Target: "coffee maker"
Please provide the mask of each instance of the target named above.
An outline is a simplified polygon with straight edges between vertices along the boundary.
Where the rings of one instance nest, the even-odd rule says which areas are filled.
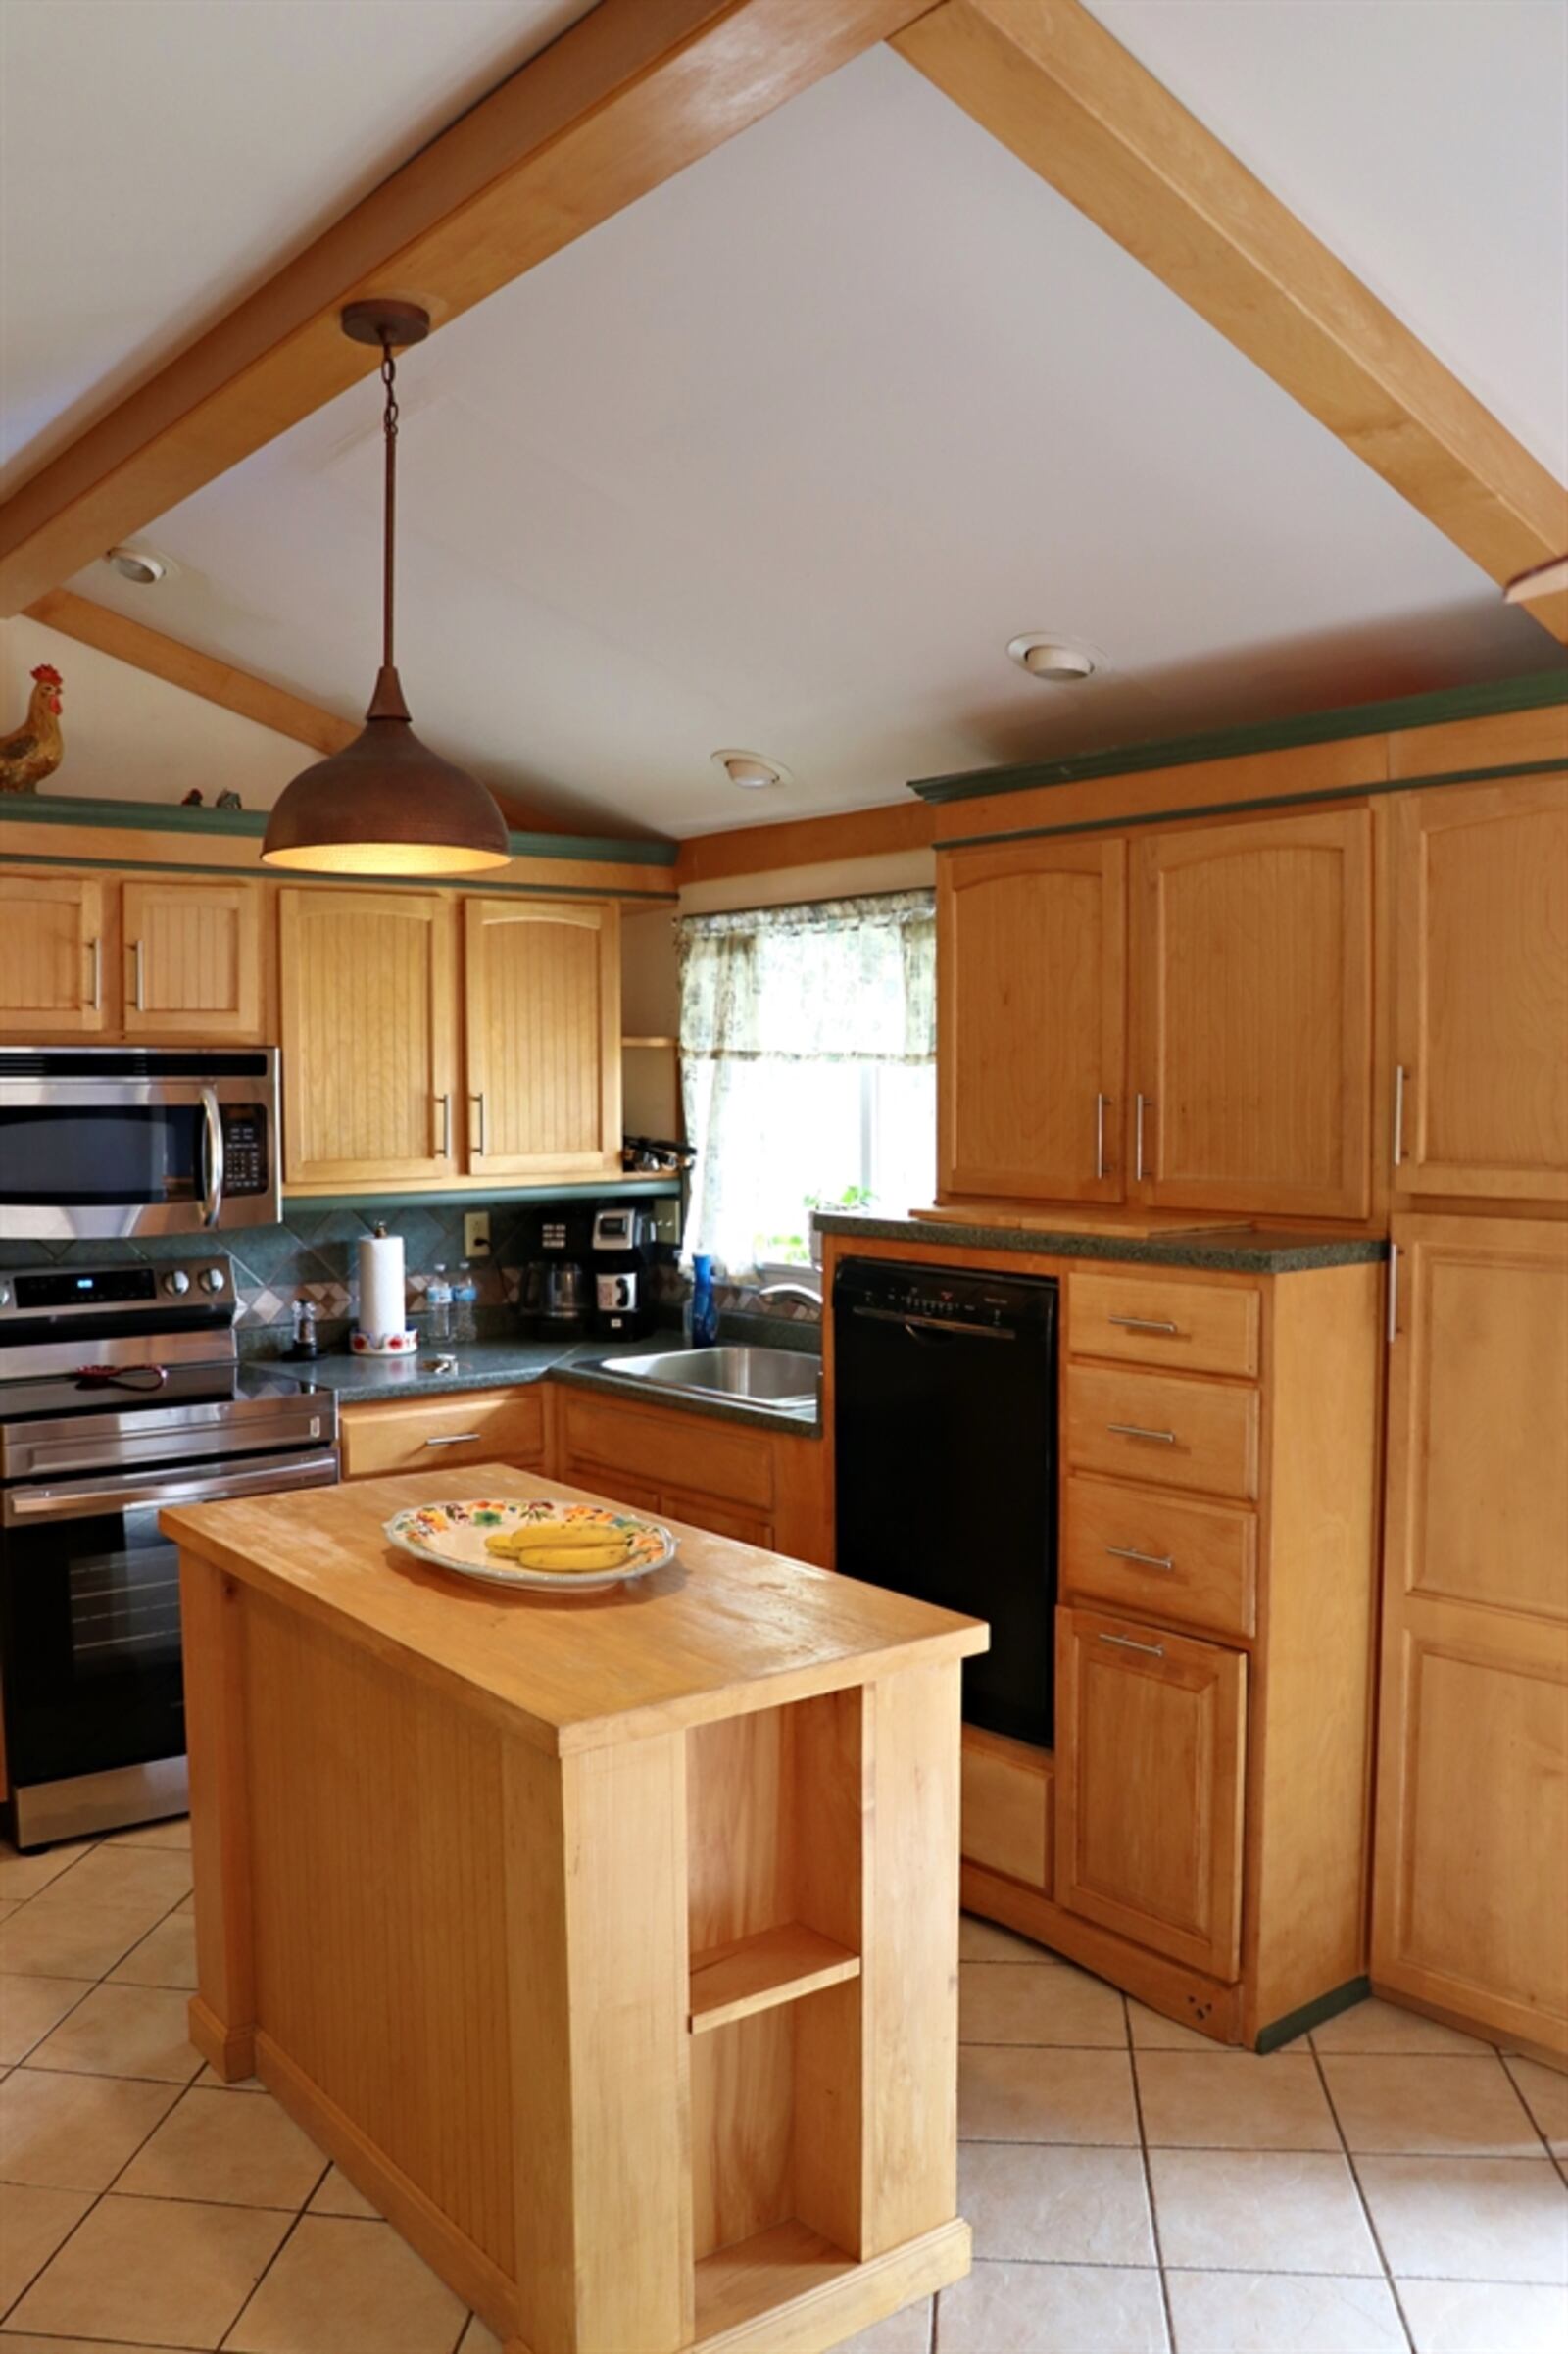
[[[538,1228],[536,1252],[522,1266],[518,1305],[519,1326],[524,1333],[540,1340],[570,1341],[581,1339],[588,1329],[591,1287],[584,1261],[588,1243],[588,1220],[579,1208],[551,1208]]]
[[[656,1256],[654,1217],[645,1210],[626,1204],[606,1205],[599,1208],[594,1220],[590,1265],[593,1285],[592,1324],[597,1337],[621,1339],[645,1336],[655,1328],[657,1312],[652,1280]]]

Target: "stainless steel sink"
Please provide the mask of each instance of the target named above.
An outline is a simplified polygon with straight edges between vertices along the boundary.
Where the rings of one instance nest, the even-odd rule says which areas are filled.
[[[776,1348],[732,1346],[673,1350],[608,1360],[599,1367],[603,1373],[639,1384],[794,1411],[815,1408],[819,1360],[813,1355]]]

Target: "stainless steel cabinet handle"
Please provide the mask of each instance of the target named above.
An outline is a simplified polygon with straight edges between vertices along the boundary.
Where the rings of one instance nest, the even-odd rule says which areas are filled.
[[[452,1435],[428,1437],[424,1442],[425,1447],[440,1447],[454,1445],[477,1442],[482,1438],[483,1434],[473,1431]]]
[[[91,958],[91,991],[89,1003],[90,1009],[96,1012],[102,1009],[102,942],[100,937],[94,936],[87,945]]]
[[[1172,1431],[1154,1429],[1112,1422],[1105,1427],[1110,1433],[1131,1438],[1167,1444],[1176,1444],[1176,1434]]]
[[[1392,1163],[1396,1169],[1403,1159],[1403,1125],[1406,1073],[1402,1064],[1395,1067],[1392,1144]]]
[[[452,1098],[450,1093],[443,1093],[434,1099],[441,1108],[442,1122],[441,1142],[438,1150],[437,1157],[450,1157],[452,1143]]]
[[[1096,1180],[1103,1180],[1106,1173],[1104,1148],[1105,1117],[1108,1100],[1103,1092],[1097,1094],[1096,1104]]]
[[[1176,1336],[1180,1332],[1176,1323],[1125,1315],[1111,1314],[1107,1319],[1111,1324],[1131,1329]]]
[[[1116,1545],[1106,1545],[1104,1549],[1107,1554],[1113,1557],[1167,1571],[1174,1570],[1173,1556],[1157,1556],[1135,1548]]]
[[[133,987],[133,1008],[138,1011],[145,1010],[144,998],[144,942],[138,938],[132,945],[134,982]]]
[[[1398,1336],[1398,1268],[1399,1245],[1391,1241],[1390,1248],[1387,1300],[1387,1315],[1386,1338],[1389,1345],[1395,1345]]]
[[[1145,1117],[1147,1101],[1144,1093],[1140,1092],[1135,1097],[1135,1178],[1141,1181],[1145,1176]]]
[[[486,1135],[486,1103],[484,1091],[479,1091],[471,1096],[471,1102],[477,1105],[477,1135],[476,1152],[482,1155],[487,1152]]]
[[[1102,1643],[1124,1648],[1159,1659],[1165,1657],[1163,1644],[1142,1643],[1124,1636],[1101,1633],[1097,1639]]]

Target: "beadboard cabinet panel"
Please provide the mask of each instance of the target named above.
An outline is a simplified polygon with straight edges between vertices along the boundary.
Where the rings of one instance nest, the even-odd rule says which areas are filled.
[[[280,980],[286,1182],[376,1183],[454,1174],[455,1046],[454,909],[451,900],[436,894],[293,888],[280,891]]]
[[[1004,1196],[1113,1202],[1124,1198],[1125,844],[1118,838],[1093,837],[997,845],[948,854],[938,862],[940,1178],[944,1196]]]
[[[259,1043],[264,1039],[261,932],[263,892],[260,884],[191,882],[157,878],[126,880],[122,893],[124,971],[122,1027],[125,1036]]]
[[[1164,832],[1137,844],[1133,906],[1134,1084],[1143,1105],[1137,1162],[1145,1201],[1159,1206],[1362,1218],[1370,1208],[1370,1102],[1372,1082],[1372,823],[1367,809],[1348,809]]]
[[[1551,1202],[1568,1199],[1568,775],[1399,796],[1394,808],[1396,955],[1395,1018],[1397,1152],[1394,1181],[1397,1195]]]
[[[70,1034],[101,1035],[108,1025],[105,994],[109,979],[105,886],[94,876],[68,877],[14,868],[0,870],[0,1035],[29,1039]]]
[[[619,910],[614,905],[473,898],[465,901],[468,1169],[471,1174],[522,1179],[537,1172],[592,1174],[618,1170],[621,1136]]]

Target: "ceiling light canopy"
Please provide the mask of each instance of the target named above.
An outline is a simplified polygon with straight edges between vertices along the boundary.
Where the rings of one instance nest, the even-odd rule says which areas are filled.
[[[1038,633],[1029,633],[1011,639],[1006,649],[1008,656],[1032,676],[1047,682],[1062,684],[1079,683],[1093,675],[1100,665],[1097,657],[1083,646]]]
[[[506,823],[493,798],[475,778],[428,749],[414,733],[393,654],[397,407],[394,349],[421,342],[429,331],[429,315],[414,304],[376,300],[350,304],[341,315],[342,329],[350,338],[381,347],[384,407],[383,642],[381,663],[362,733],[340,752],[303,770],[284,790],[271,811],[261,855],[268,865],[361,874],[459,874],[504,865],[511,856]]]
[[[755,752],[730,748],[715,751],[710,756],[712,762],[722,770],[729,782],[743,789],[756,790],[770,788],[793,780],[790,770]]]

